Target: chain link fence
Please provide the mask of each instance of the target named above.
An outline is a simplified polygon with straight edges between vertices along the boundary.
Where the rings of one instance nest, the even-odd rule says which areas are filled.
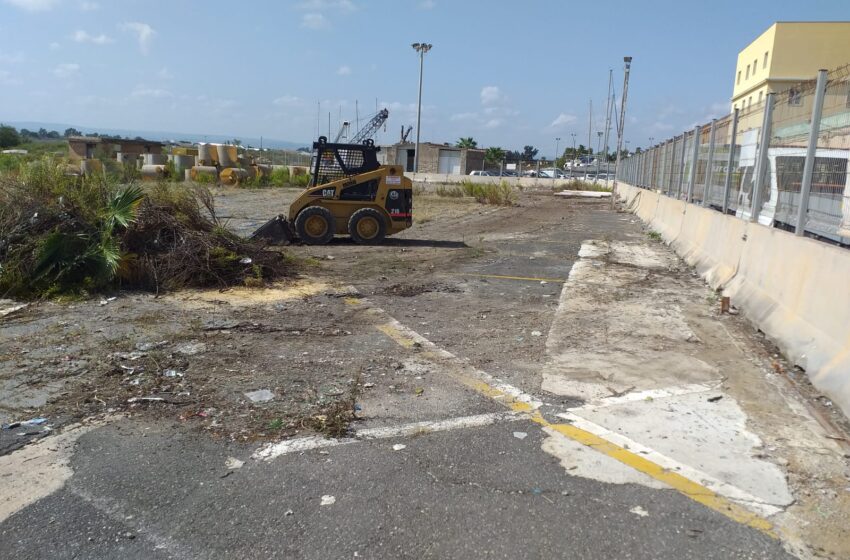
[[[657,190],[666,195],[764,224],[850,247],[850,180],[847,175],[850,156],[850,65],[825,74],[821,79],[798,83],[746,108],[704,124],[626,158],[618,172],[618,179],[640,187]]]

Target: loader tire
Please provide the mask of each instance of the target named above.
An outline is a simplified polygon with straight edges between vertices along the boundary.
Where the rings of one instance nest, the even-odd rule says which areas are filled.
[[[350,236],[356,243],[366,245],[379,243],[386,237],[386,223],[382,214],[373,208],[363,208],[353,213],[348,224],[348,228]]]
[[[300,212],[295,221],[295,228],[299,238],[306,244],[311,245],[321,245],[329,243],[334,236],[335,232],[335,219],[329,210],[320,206],[309,206]]]

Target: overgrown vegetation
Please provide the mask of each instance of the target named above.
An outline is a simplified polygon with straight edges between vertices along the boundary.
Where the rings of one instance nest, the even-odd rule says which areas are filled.
[[[498,184],[480,184],[469,181],[465,181],[458,186],[452,186],[442,185],[437,187],[436,194],[442,197],[461,197],[465,196],[474,198],[478,202],[484,204],[507,206],[515,205],[517,201],[517,195],[515,191],[507,182],[503,181]]]
[[[566,190],[602,192],[609,192],[611,191],[610,187],[606,187],[604,183],[600,182],[598,183],[590,182],[579,179],[572,179],[567,183],[556,188],[558,192]]]
[[[286,274],[288,267],[281,253],[266,250],[262,245],[241,239],[225,229],[216,216],[212,196],[205,187],[180,185],[164,182],[153,184],[144,190],[134,182],[121,183],[111,174],[103,173],[83,178],[66,175],[65,164],[48,156],[0,175],[0,297],[38,298],[63,295],[82,296],[119,287],[156,291],[209,286],[257,285]]]

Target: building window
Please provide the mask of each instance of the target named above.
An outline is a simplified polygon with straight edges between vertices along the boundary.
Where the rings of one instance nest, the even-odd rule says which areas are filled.
[[[801,93],[799,89],[795,88],[790,88],[788,94],[788,104],[792,106],[799,106],[802,104]]]
[[[750,75],[750,65],[747,65],[746,70],[745,79],[748,79]]]
[[[767,50],[764,54],[763,68],[767,68],[768,60],[768,54]]]
[[[751,107],[752,103],[752,96],[749,96],[748,101],[748,108]]]
[[[758,103],[762,103],[763,93],[761,90],[759,93],[758,99]]]
[[[753,63],[753,73],[754,75],[757,69],[757,58]]]
[[[736,85],[740,85],[741,79],[741,72],[740,69],[737,73],[737,78]]]

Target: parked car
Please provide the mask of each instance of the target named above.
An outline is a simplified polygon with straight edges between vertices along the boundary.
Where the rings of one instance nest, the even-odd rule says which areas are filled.
[[[502,177],[516,177],[518,176],[516,172],[517,171],[509,170],[503,170],[502,173]]]
[[[494,173],[490,171],[482,170],[474,170],[469,173],[470,176],[498,176],[498,173]]]

